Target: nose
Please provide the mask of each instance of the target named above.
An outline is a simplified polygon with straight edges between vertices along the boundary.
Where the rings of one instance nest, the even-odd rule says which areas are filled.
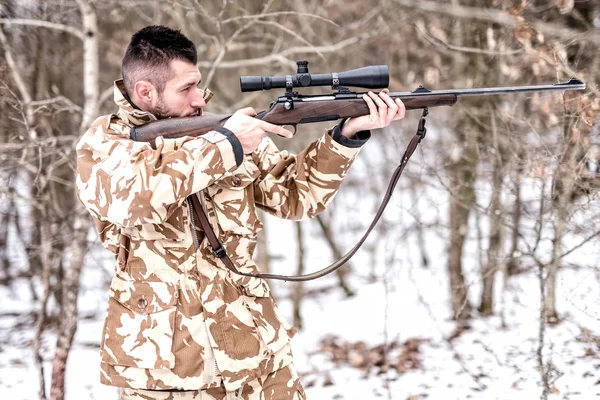
[[[194,96],[192,100],[191,105],[193,108],[199,108],[204,107],[206,103],[204,99],[204,95],[203,90],[199,89],[198,89],[194,91]]]

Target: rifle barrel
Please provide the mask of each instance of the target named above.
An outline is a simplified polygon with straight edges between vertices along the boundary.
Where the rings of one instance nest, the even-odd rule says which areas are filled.
[[[390,97],[403,96],[422,96],[442,94],[453,94],[459,96],[472,96],[489,95],[513,93],[525,93],[530,92],[553,91],[578,90],[583,90],[586,86],[584,82],[576,78],[572,78],[568,82],[549,85],[516,86],[508,87],[479,88],[473,89],[447,90],[439,90],[429,91],[425,89],[413,91],[414,92],[399,92],[389,93]]]

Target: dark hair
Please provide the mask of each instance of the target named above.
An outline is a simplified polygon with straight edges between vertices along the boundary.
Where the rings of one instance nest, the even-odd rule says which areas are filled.
[[[137,80],[144,79],[152,83],[160,93],[164,90],[165,85],[170,76],[169,65],[171,60],[177,59],[197,64],[197,53],[195,45],[179,31],[161,25],[153,25],[144,28],[135,33],[132,37],[122,61],[122,73],[127,92],[132,94]]]

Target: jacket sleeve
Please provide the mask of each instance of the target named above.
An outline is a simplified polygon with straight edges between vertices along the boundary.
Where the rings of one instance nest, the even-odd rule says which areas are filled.
[[[102,221],[107,221],[123,227],[132,227],[148,223],[159,224],[165,221],[177,207],[181,205],[190,194],[198,192],[214,182],[227,172],[237,168],[242,158],[237,156],[231,137],[222,133],[213,131],[197,138],[185,137],[179,139],[165,140],[161,137],[157,138],[154,149],[149,143],[135,142],[129,138],[130,128],[111,115],[96,120],[92,126],[83,136],[77,146],[77,195],[86,208],[96,217]]]
[[[348,147],[333,138],[339,136],[339,127],[335,127],[295,156],[290,154],[286,151],[279,151],[270,139],[265,139],[254,156],[262,175],[255,184],[255,201],[257,206],[270,213],[282,218],[297,220],[313,218],[325,209],[337,192],[349,168],[360,150],[360,146]],[[359,135],[362,141],[360,145],[364,144],[370,136],[370,132],[366,131]]]

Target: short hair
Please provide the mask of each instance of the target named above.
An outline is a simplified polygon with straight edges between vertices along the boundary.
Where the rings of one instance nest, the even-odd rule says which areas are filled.
[[[178,30],[159,25],[153,25],[141,29],[133,35],[122,60],[122,71],[125,88],[129,94],[133,93],[137,81],[141,79],[149,80],[161,94],[170,76],[170,61],[176,59],[189,62],[197,65],[197,51],[195,45]]]

